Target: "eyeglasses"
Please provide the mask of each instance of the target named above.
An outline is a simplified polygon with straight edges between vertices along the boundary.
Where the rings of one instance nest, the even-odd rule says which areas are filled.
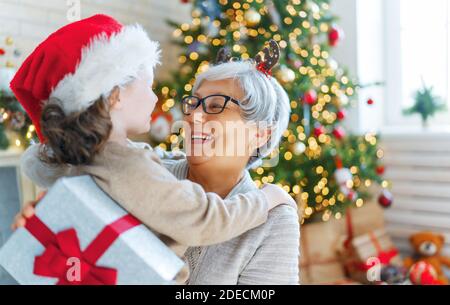
[[[196,96],[187,96],[182,99],[182,112],[186,115],[190,115],[194,110],[198,108],[201,104],[204,112],[208,114],[217,114],[222,113],[229,101],[237,105],[241,105],[239,101],[227,95],[216,94],[214,95],[210,95],[203,98],[200,98]]]

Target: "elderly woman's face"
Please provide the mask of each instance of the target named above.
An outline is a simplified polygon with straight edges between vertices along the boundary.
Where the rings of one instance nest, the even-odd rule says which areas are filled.
[[[251,155],[256,150],[255,141],[258,135],[257,128],[252,124],[246,122],[242,117],[239,105],[229,101],[221,113],[215,114],[211,114],[205,113],[202,104],[189,115],[185,115],[185,119],[188,123],[190,130],[186,130],[186,151],[188,155],[188,161],[192,164],[198,164],[206,162],[222,162],[224,166],[234,166],[245,167]],[[230,79],[213,81],[204,80],[197,90],[194,95],[200,98],[218,94],[228,96],[238,101],[242,101],[245,95],[237,80]],[[215,104],[214,98],[210,98],[206,103],[212,103],[206,106],[215,109],[214,107],[220,107],[220,103]]]

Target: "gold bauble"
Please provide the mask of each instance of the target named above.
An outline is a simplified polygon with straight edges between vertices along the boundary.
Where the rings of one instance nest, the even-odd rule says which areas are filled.
[[[5,40],[6,45],[10,46],[11,45],[14,43],[13,39],[11,37],[7,37]]]
[[[244,15],[245,20],[248,26],[253,27],[257,26],[260,22],[261,18],[261,16],[257,11],[253,9],[250,9],[246,11]]]

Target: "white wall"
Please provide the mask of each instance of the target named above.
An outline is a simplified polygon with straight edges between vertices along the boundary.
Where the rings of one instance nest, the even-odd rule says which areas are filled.
[[[352,76],[356,76],[362,85],[372,84],[378,82],[384,82],[385,77],[384,60],[385,44],[383,36],[383,0],[334,0],[331,4],[331,9],[335,15],[340,16],[339,24],[345,33],[345,38],[332,54],[339,63],[348,68]],[[360,133],[380,130],[383,124],[384,86],[375,86],[360,90],[358,103],[349,112],[349,118],[346,122],[348,128],[354,132]],[[375,101],[375,105],[367,105],[367,101],[370,97]]]
[[[80,6],[82,19],[97,13],[103,13],[111,15],[125,24],[138,22],[146,28],[152,39],[159,40],[162,46],[164,67],[160,67],[159,74],[165,77],[169,68],[176,66],[177,62],[173,60],[176,56],[177,52],[176,48],[168,47],[168,43],[171,37],[172,30],[166,25],[165,20],[170,19],[182,22],[190,20],[190,5],[183,4],[178,0],[169,0],[165,1],[155,0],[80,0]],[[53,31],[69,22],[67,18],[68,4],[74,1],[56,0],[0,0],[0,46],[4,46],[3,42],[6,37],[12,37],[15,42],[14,47],[21,50],[22,55],[19,59],[11,58],[18,64],[47,36]]]

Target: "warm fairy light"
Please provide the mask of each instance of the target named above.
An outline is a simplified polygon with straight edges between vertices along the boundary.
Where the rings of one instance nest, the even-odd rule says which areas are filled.
[[[356,200],[356,203],[355,203],[358,208],[363,206],[364,204],[364,203],[363,199],[360,198]]]
[[[304,210],[304,214],[307,216],[311,216],[313,212],[313,209],[310,207],[308,207]]]
[[[384,156],[384,151],[382,149],[378,149],[376,154],[379,159],[383,158]]]
[[[174,37],[178,37],[182,35],[182,33],[181,29],[177,29],[173,31],[173,35]]]
[[[18,147],[22,146],[21,145],[21,141],[18,139],[15,140],[15,145]]]
[[[184,90],[188,92],[190,92],[192,89],[192,85],[188,84],[187,83],[184,87]]]

